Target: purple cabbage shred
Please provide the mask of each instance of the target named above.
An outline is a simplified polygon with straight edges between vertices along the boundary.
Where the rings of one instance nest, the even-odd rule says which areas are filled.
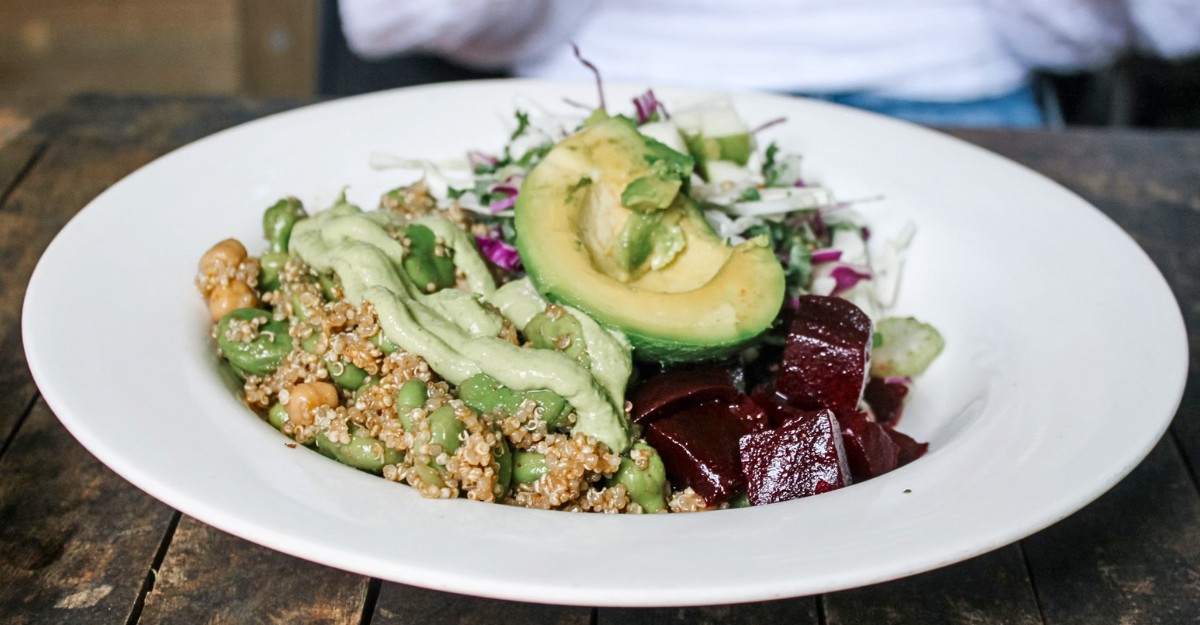
[[[832,295],[838,295],[847,291],[855,287],[860,281],[872,279],[872,275],[868,272],[862,272],[848,265],[840,265],[832,270],[830,275],[836,282],[836,286],[833,290]]]
[[[523,266],[516,247],[497,238],[476,236],[475,240],[482,254],[492,263],[508,271],[520,271]]]

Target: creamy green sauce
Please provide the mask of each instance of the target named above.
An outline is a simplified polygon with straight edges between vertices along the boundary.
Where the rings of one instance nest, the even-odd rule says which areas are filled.
[[[341,205],[295,224],[289,244],[289,249],[317,271],[338,273],[348,301],[356,304],[364,300],[373,303],[385,336],[402,349],[424,358],[435,372],[456,386],[471,376],[483,372],[513,390],[550,389],[566,399],[576,411],[575,431],[593,436],[616,451],[624,451],[631,444],[630,427],[624,415],[624,390],[632,369],[631,350],[623,335],[610,333],[581,312],[570,310],[581,322],[592,365],[590,371],[563,354],[552,350],[521,348],[497,337],[502,323],[501,316],[483,305],[478,298],[505,292],[492,303],[520,329],[546,305],[532,288],[507,287],[497,290],[488,267],[467,234],[443,218],[432,216],[413,222],[428,227],[454,251],[455,266],[462,271],[473,294],[448,289],[428,296],[412,283],[400,265],[406,251],[383,227],[396,219],[381,212],[365,213],[353,206]]]

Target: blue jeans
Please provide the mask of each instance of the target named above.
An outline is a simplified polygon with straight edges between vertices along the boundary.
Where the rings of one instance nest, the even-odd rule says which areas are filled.
[[[903,100],[858,93],[816,95],[811,97],[867,110],[925,125],[949,127],[989,127],[1036,128],[1045,126],[1045,120],[1031,88],[1024,87],[1005,95],[968,101],[948,102],[934,102]]]

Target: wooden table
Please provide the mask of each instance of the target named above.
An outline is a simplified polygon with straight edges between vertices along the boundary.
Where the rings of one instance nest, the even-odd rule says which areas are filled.
[[[146,162],[178,146],[231,125],[298,105],[293,101],[85,96],[37,119],[29,131],[0,148],[0,426],[0,622],[7,623],[488,623],[492,622],[615,623],[956,623],[987,624],[1200,623],[1200,502],[1196,469],[1200,460],[1200,280],[1200,133],[1080,130],[1049,132],[969,131],[955,134],[1035,168],[1087,198],[1134,236],[1166,275],[1189,323],[1192,370],[1185,398],[1168,434],[1129,478],[1085,509],[1039,534],[967,562],[907,579],[844,592],[767,603],[687,609],[595,609],[511,603],[430,591],[342,572],[273,552],[217,531],[152,499],[101,465],[64,430],[40,398],[25,365],[18,321],[26,284],[40,254],[64,223],[98,193]]]

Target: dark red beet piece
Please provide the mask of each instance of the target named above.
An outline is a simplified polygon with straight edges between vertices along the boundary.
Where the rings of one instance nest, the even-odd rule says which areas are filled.
[[[864,391],[864,399],[871,408],[876,420],[881,423],[894,427],[899,423],[909,390],[908,384],[901,382],[890,382],[880,377],[871,377]]]
[[[775,429],[743,435],[739,442],[740,459],[750,501],[754,506],[800,498],[833,490],[851,484],[851,477],[839,427],[833,413],[827,410],[804,413]]]
[[[676,369],[664,372],[649,379],[637,389],[631,399],[633,410],[631,417],[634,422],[644,424],[678,411],[687,405],[713,400],[721,400],[731,404],[736,401],[737,392],[726,372],[718,369],[704,369],[698,370]]]
[[[899,449],[897,466],[903,466],[921,457],[928,451],[929,443],[918,443],[912,438],[889,427],[885,429],[889,436]]]
[[[772,426],[768,413],[761,405],[749,396],[743,394],[738,396],[735,403],[731,406],[731,414],[742,422],[746,432],[759,432],[768,429]]]
[[[772,384],[763,384],[752,390],[751,398],[756,404],[763,409],[770,422],[770,427],[778,427],[798,416],[800,410],[789,405],[786,398],[777,393]]]
[[[800,298],[790,327],[776,388],[791,404],[804,409],[827,408],[839,414],[856,410],[866,382],[872,336],[871,320],[852,303],[840,298],[807,295]]]
[[[891,471],[897,467],[900,449],[883,425],[869,420],[865,412],[856,411],[840,418],[841,430],[848,462],[855,481],[864,481]]]
[[[669,479],[676,488],[690,487],[710,505],[722,503],[744,488],[744,482],[738,456],[738,439],[749,430],[731,412],[729,404],[719,399],[690,406],[670,415],[652,421],[645,431],[645,438],[661,456]]]

